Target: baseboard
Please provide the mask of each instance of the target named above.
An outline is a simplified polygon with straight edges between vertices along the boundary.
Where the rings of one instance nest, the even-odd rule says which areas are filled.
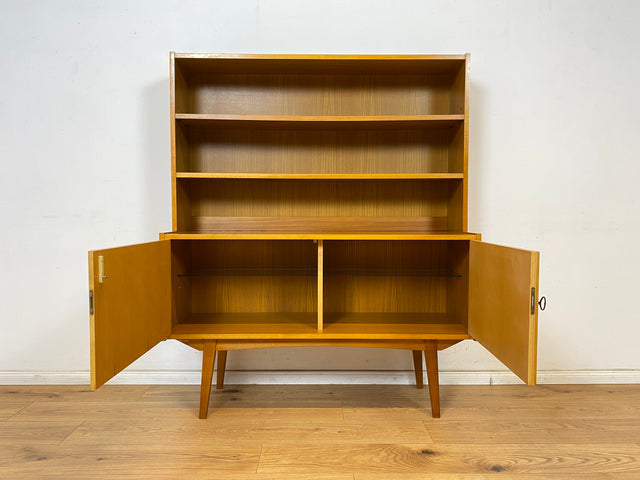
[[[225,384],[379,384],[402,385],[415,383],[413,371],[227,371],[225,378]],[[537,378],[539,384],[629,384],[640,383],[640,370],[579,370],[577,371],[539,371]],[[89,372],[32,372],[0,371],[0,385],[67,385],[90,384]],[[200,371],[129,371],[122,372],[108,383],[112,384],[175,384],[180,385],[200,383]],[[523,383],[513,374],[506,371],[440,371],[439,376],[441,385],[505,385]]]

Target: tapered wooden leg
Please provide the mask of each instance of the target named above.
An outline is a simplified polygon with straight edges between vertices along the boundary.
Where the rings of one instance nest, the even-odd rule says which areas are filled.
[[[416,385],[418,389],[423,389],[423,376],[422,359],[422,355],[421,351],[417,350],[412,350],[414,366],[416,381]]]
[[[225,372],[227,355],[227,350],[222,350],[218,352],[217,367],[217,378],[216,389],[223,389]]]
[[[203,419],[207,418],[210,395],[213,374],[216,349],[216,341],[207,341],[203,343],[203,358],[202,373],[201,386],[200,405],[199,418]]]
[[[440,412],[439,386],[438,371],[437,341],[427,341],[425,344],[425,357],[427,372],[428,384],[431,404],[432,414],[433,418],[440,418]]]

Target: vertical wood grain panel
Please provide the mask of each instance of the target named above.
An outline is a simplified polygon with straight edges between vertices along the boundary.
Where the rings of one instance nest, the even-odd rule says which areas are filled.
[[[452,114],[451,84],[455,77],[450,74],[427,75],[413,74],[400,75],[377,73],[335,75],[320,71],[312,75],[299,75],[290,73],[252,74],[226,73],[221,72],[192,74],[189,78],[191,113],[243,114],[250,115],[408,115],[417,114]]]
[[[172,295],[171,290],[171,241],[164,240],[150,243],[90,252],[88,260],[92,263],[90,285],[94,292],[94,314],[90,316],[91,331],[92,361],[91,384],[94,389],[103,384],[159,342],[167,338],[171,332]],[[104,259],[104,273],[106,277],[102,283],[99,282],[98,261],[101,255]]]
[[[231,241],[193,241],[191,244],[191,301],[191,313],[292,312],[317,312],[318,293],[317,270],[318,254],[316,245],[311,240],[297,241],[293,240],[277,241],[243,240]]]
[[[223,180],[203,180],[183,179],[188,191],[192,216],[328,216],[400,216],[446,217],[450,193],[447,181],[385,180],[335,180],[299,180],[295,181],[243,179]]]
[[[469,317],[468,330],[471,335],[524,381],[530,384],[536,384],[537,330],[537,304],[532,315],[530,302],[531,288],[537,286],[539,253],[499,246],[476,241],[470,241],[469,268]]]
[[[434,272],[445,272],[447,265],[447,242],[431,241],[330,241],[325,241],[325,278],[324,287],[326,312],[384,312],[413,313],[447,313],[447,277],[428,277],[410,273],[416,269],[430,270]],[[383,275],[375,272],[389,270],[388,274]],[[393,269],[399,273],[394,276]],[[409,275],[401,274],[409,271]]]
[[[257,128],[235,128],[231,127],[211,129],[191,127],[189,133],[189,144],[180,148],[191,149],[192,164],[182,163],[183,171],[222,173],[449,173],[462,173],[462,153],[461,136],[456,133],[459,128],[365,128],[348,125],[340,128],[324,126],[318,129],[265,127]],[[455,165],[453,169],[448,164],[453,156]]]

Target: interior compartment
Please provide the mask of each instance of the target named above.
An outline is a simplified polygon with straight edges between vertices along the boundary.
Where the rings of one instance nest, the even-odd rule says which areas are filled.
[[[454,59],[428,62],[406,60],[402,62],[305,59],[283,59],[271,62],[259,59],[211,59],[175,58],[176,112],[245,115],[409,115],[432,114],[464,114],[465,61]]]
[[[172,270],[174,305],[173,326],[183,324],[208,325],[222,333],[237,333],[278,331],[287,332],[299,330],[313,332],[317,326],[317,244],[311,241],[286,240],[278,241],[244,240],[173,240],[172,245]]]
[[[463,179],[433,180],[337,180],[229,179],[182,179],[177,180],[177,193],[179,197],[178,230],[202,232],[232,231],[236,232],[251,231],[294,233],[301,228],[307,232],[330,231],[359,231],[362,227],[369,231],[410,232],[462,231]]]
[[[274,174],[429,174],[454,173],[463,174],[464,139],[462,121],[453,121],[434,125],[433,122],[425,124],[410,123],[397,126],[338,122],[334,123],[310,123],[281,125],[277,122],[223,122],[218,126],[196,124],[192,126],[184,122],[177,122],[176,136],[180,146],[177,150],[177,171],[201,173]]]
[[[468,257],[468,241],[377,241],[339,240],[324,242],[324,275],[323,294],[324,328],[326,333],[377,332],[419,333],[431,328],[443,328],[444,324],[466,329],[467,323]]]

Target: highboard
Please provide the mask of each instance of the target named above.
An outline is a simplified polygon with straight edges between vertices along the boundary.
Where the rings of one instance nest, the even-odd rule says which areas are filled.
[[[172,230],[150,243],[89,252],[91,351],[91,385],[95,390],[159,342],[172,338],[203,351],[200,417],[206,419],[216,356],[218,388],[222,388],[228,350],[296,346],[340,346],[402,349],[412,351],[418,388],[422,387],[424,354],[433,417],[439,417],[438,351],[470,338],[479,342],[529,385],[536,382],[536,367],[539,253],[483,243],[479,234],[467,232],[469,97],[469,55],[231,55],[170,53],[171,107]]]

